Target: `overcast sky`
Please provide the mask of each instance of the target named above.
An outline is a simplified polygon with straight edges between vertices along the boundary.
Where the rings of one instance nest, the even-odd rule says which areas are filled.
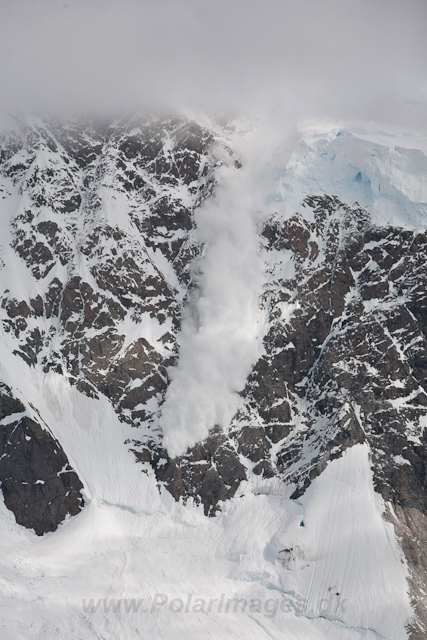
[[[423,120],[427,93],[426,71],[427,65],[427,2],[423,0],[154,0],[0,0],[0,81],[2,106],[9,108],[56,107],[87,107],[91,108],[132,107],[136,104],[178,106],[188,105],[212,110],[294,108],[306,116],[362,117],[388,121],[419,122]]]

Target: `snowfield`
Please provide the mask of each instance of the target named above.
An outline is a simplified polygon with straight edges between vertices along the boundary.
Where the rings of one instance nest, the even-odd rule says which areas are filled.
[[[406,565],[391,525],[383,518],[383,502],[373,490],[367,447],[359,444],[329,466],[299,501],[291,501],[277,482],[256,487],[247,482],[234,500],[225,504],[220,517],[207,519],[197,507],[177,505],[166,491],[160,495],[151,477],[136,477],[131,464],[119,459],[112,469],[98,451],[91,470],[93,494],[82,513],[40,539],[15,525],[13,517],[2,505],[1,538],[3,566],[1,615],[2,637],[8,640],[35,638],[88,639],[147,638],[229,638],[317,640],[368,640],[382,638],[401,640],[406,637],[405,622],[412,612],[406,590]],[[136,480],[139,486],[134,505],[130,504]],[[93,424],[96,433],[106,428]]]

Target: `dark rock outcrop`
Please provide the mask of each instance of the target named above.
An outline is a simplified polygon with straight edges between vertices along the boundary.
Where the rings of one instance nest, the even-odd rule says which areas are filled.
[[[83,499],[80,492],[83,486],[75,471],[71,467],[61,446],[46,429],[41,427],[38,422],[23,414],[26,410],[22,402],[14,397],[7,385],[1,385],[0,392],[0,479],[5,505],[14,513],[17,523],[32,529],[39,535],[55,530],[68,515],[76,515],[83,507]]]

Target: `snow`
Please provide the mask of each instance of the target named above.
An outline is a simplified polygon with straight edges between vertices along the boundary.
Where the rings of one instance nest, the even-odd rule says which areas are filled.
[[[85,440],[80,444],[91,449],[76,469],[84,479],[91,497],[82,513],[62,524],[57,532],[39,538],[15,525],[12,514],[1,505],[0,533],[2,564],[0,619],[10,638],[70,639],[171,638],[263,639],[354,640],[401,640],[406,637],[404,622],[412,613],[406,591],[406,566],[392,527],[383,517],[384,505],[373,489],[367,446],[358,444],[332,463],[298,502],[285,497],[284,487],[273,483],[270,490],[253,491],[247,482],[218,518],[205,518],[200,509],[175,503],[167,493],[156,490],[154,479],[140,472],[140,467],[128,463],[125,477],[119,452],[114,473],[108,458],[112,440]],[[138,613],[126,613],[125,607],[132,609],[131,599],[140,604]],[[234,603],[236,599],[247,601],[244,612]],[[96,401],[87,399],[86,414],[92,401],[96,412]],[[133,491],[138,468],[138,491]]]
[[[334,194],[350,206],[356,202],[369,209],[374,223],[395,225],[424,230],[427,223],[427,146],[425,133],[416,132],[409,136],[392,129],[379,135],[373,123],[362,122],[346,123],[320,121],[316,123],[299,122],[298,127],[299,139],[289,154],[289,140],[280,142],[271,158],[269,172],[275,178],[270,183],[270,189],[266,199],[274,208],[292,212],[297,209],[304,216],[304,210],[299,208],[306,194]]]

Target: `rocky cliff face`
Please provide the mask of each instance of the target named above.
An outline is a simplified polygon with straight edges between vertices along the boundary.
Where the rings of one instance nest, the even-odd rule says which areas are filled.
[[[82,485],[77,475],[71,467],[61,446],[46,428],[27,416],[24,404],[13,396],[10,388],[2,384],[0,390],[0,414],[1,434],[0,447],[0,478],[5,504],[15,514],[17,522],[23,526],[33,528],[38,535],[55,530],[60,522],[70,515],[76,515],[84,504],[80,492]]]
[[[11,218],[4,221],[3,257],[11,248],[15,254],[2,262],[3,272],[16,269],[17,273],[7,273],[1,295],[2,326],[8,350],[23,360],[27,366],[47,374],[52,370],[64,376],[83,393],[93,397],[107,396],[122,420],[136,426],[149,426],[168,385],[166,370],[176,360],[176,334],[179,329],[181,308],[190,280],[189,263],[201,251],[194,234],[193,210],[212,191],[215,160],[209,150],[214,141],[213,135],[196,124],[174,118],[163,122],[153,119],[106,127],[75,124],[66,126],[56,121],[43,122],[36,119],[19,123],[19,129],[2,138],[1,171],[6,212]],[[20,522],[33,528],[35,520],[25,516],[19,495],[3,481],[3,489],[10,497],[6,501]],[[55,528],[67,513],[76,513],[76,506],[67,511],[64,492],[64,501],[55,518],[35,527],[38,534]],[[14,288],[20,279],[38,292],[33,296],[21,296]],[[46,472],[50,473],[54,445],[45,434]],[[37,429],[40,436],[46,433],[26,417],[19,429]],[[77,493],[82,485],[74,472],[72,490]],[[39,441],[35,436],[27,446],[30,456],[36,455],[31,446]],[[34,491],[41,478],[27,479]],[[14,264],[15,256],[20,260],[21,274]],[[36,502],[38,498],[29,496],[28,500]]]
[[[203,251],[194,221],[194,211],[215,189],[215,171],[223,161],[240,163],[227,146],[227,128],[206,128],[180,117],[137,119],[111,124],[63,123],[30,119],[1,138],[1,171],[3,201],[1,283],[1,317],[5,353],[39,377],[55,371],[86,396],[108,398],[121,420],[134,427],[134,437],[122,444],[133,451],[137,462],[178,500],[192,498],[203,505],[205,514],[213,516],[251,474],[266,478],[278,477],[291,487],[292,498],[298,498],[332,460],[357,443],[369,443],[376,489],[389,505],[391,519],[405,541],[405,550],[413,571],[413,588],[421,618],[425,618],[422,589],[427,562],[425,556],[427,400],[427,234],[397,227],[373,224],[369,212],[357,204],[341,202],[334,194],[306,195],[298,215],[275,214],[262,225],[259,239],[266,266],[266,279],[261,302],[267,318],[262,354],[241,391],[242,404],[227,433],[217,429],[182,456],[172,459],[164,448],[157,421],[169,382],[168,369],[177,362],[181,314],[192,293],[194,267]],[[2,360],[0,474],[5,502],[19,522],[40,534],[55,529],[68,514],[74,515],[83,507],[80,479],[29,397],[16,397],[8,358]]]

